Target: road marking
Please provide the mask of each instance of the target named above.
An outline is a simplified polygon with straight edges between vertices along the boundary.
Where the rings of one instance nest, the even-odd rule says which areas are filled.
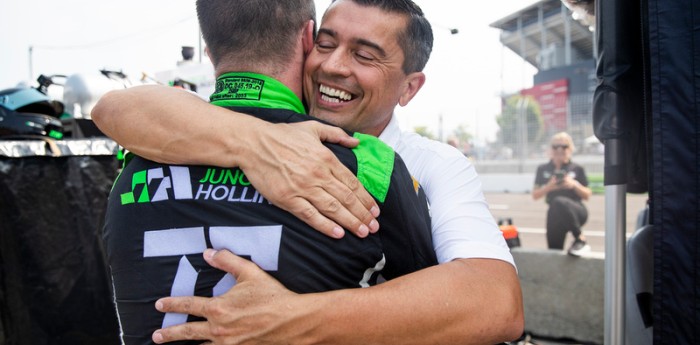
[[[496,210],[506,210],[510,209],[509,205],[507,204],[489,204],[489,209]]]
[[[519,233],[534,234],[545,234],[546,230],[542,228],[534,228],[518,227],[517,229]],[[605,232],[603,231],[599,231],[583,230],[583,234],[588,237],[605,237]],[[627,238],[629,238],[632,234],[627,233]]]

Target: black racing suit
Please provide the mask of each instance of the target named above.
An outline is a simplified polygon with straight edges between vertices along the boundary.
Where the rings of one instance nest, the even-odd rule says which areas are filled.
[[[432,242],[428,205],[422,190],[412,178],[398,155],[374,137],[360,135],[361,144],[354,150],[331,144],[326,145],[361,181],[380,204],[380,231],[364,239],[348,234],[339,240],[328,237],[310,227],[289,213],[273,205],[255,190],[240,169],[199,166],[178,166],[161,164],[131,155],[110,193],[104,231],[104,238],[115,289],[115,297],[125,344],[151,344],[150,336],[155,329],[197,319],[192,316],[160,313],[153,306],[160,297],[189,295],[208,296],[222,294],[236,283],[231,275],[208,266],[201,256],[205,248],[227,249],[256,263],[292,291],[302,293],[369,286],[377,283],[378,275],[389,279],[437,264]],[[271,122],[295,122],[311,120],[308,116],[291,110],[235,106],[249,103],[236,101],[226,88],[217,86],[217,91],[227,102],[218,103]],[[274,80],[258,75],[227,74],[218,79],[238,85],[252,77],[262,80],[267,88],[279,87]],[[259,102],[263,103],[268,95],[264,91]]]

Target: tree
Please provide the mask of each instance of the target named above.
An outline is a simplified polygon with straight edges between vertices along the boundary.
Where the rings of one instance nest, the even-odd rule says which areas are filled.
[[[467,128],[462,124],[461,124],[456,128],[454,129],[452,133],[454,137],[455,137],[462,143],[469,143],[472,141],[473,137],[472,133],[468,132]]]
[[[430,139],[436,140],[436,136],[426,127],[428,126],[416,126],[418,127],[414,127],[414,132],[422,136],[426,137]]]
[[[497,116],[496,121],[500,128],[498,135],[500,141],[504,146],[512,148],[517,155],[529,152],[529,148],[539,146],[543,139],[544,133],[544,123],[539,105],[535,98],[531,96],[514,95],[507,99],[501,115]],[[523,117],[523,110],[525,116]]]

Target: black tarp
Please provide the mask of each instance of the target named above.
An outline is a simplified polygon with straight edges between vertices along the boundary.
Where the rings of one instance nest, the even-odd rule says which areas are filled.
[[[119,344],[119,329],[112,298],[110,281],[100,237],[101,228],[107,196],[117,172],[116,145],[108,139],[55,141],[50,147],[43,141],[0,141],[0,323],[0,344]]]
[[[648,0],[648,24],[649,32],[651,101],[653,132],[652,139],[652,186],[651,221],[654,225],[654,293],[653,300],[654,344],[700,344],[700,255],[700,18],[700,2],[688,0]]]
[[[700,344],[700,234],[700,109],[700,2],[689,0],[598,0],[597,11],[598,76],[599,82],[594,99],[594,129],[597,137],[606,145],[605,185],[628,185],[630,191],[636,192],[648,190],[650,199],[650,222],[653,226],[653,278],[653,322],[654,344]]]
[[[605,185],[626,185],[629,192],[636,193],[647,192],[649,183],[648,144],[647,128],[649,119],[648,94],[648,83],[645,79],[646,61],[642,12],[638,0],[606,0],[597,2],[598,9],[596,15],[596,42],[598,53],[596,70],[598,84],[594,93],[593,114],[594,134],[605,146],[605,158],[604,173]]]

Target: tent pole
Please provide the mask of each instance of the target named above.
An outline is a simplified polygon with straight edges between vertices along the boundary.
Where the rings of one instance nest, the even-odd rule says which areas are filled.
[[[626,184],[622,185],[609,185],[605,187],[605,280],[604,303],[604,343],[625,345],[625,269],[626,245]]]

